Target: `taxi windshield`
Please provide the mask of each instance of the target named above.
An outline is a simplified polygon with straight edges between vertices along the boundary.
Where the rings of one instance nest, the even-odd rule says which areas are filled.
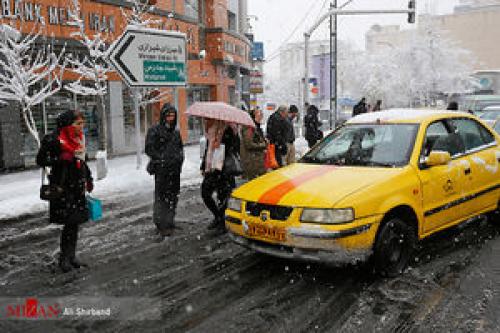
[[[486,120],[496,120],[500,115],[500,109],[496,110],[484,110],[481,115],[480,118]]]
[[[345,166],[366,166],[395,167],[407,165],[414,147],[416,135],[419,127],[419,124],[347,124],[332,133],[307,153],[301,160],[302,163],[327,164]]]
[[[500,134],[500,119],[498,120],[497,121],[494,126],[495,131]]]

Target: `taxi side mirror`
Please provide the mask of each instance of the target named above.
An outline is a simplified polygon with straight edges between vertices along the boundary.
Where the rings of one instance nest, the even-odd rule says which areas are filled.
[[[451,160],[451,156],[449,152],[443,151],[432,151],[429,155],[425,160],[424,164],[428,167],[432,167],[437,166],[444,165],[448,164]]]

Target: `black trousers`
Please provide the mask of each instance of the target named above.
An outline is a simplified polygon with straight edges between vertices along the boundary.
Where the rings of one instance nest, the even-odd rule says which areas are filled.
[[[308,142],[308,147],[311,148],[315,145],[318,140],[314,138],[311,138],[307,139],[306,137],[306,141]]]
[[[214,171],[205,174],[201,187],[201,192],[202,198],[207,208],[211,211],[217,221],[218,220],[222,225],[224,222],[224,214],[227,207],[227,203],[231,193],[235,185],[235,177],[226,175],[219,171]],[[214,194],[216,194],[217,200],[214,199]]]
[[[78,237],[79,225],[76,223],[67,223],[63,227],[61,235],[60,248],[61,252],[60,253],[60,258],[61,260],[65,258],[70,259],[70,260],[75,258],[76,248]]]
[[[173,229],[175,225],[174,222],[176,208],[178,201],[178,197],[180,190],[180,174],[176,172],[171,172],[163,171],[165,172],[160,172],[155,175],[155,190],[154,197],[153,220],[158,229],[161,230]]]

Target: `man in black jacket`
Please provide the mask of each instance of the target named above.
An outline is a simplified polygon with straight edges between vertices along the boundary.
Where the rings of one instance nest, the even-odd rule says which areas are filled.
[[[306,115],[304,119],[305,129],[305,138],[308,143],[309,148],[313,147],[317,142],[323,138],[323,134],[321,130],[320,131],[321,123],[318,118],[319,110],[315,105],[310,105],[307,110]]]
[[[162,108],[159,123],[148,130],[145,147],[146,154],[151,158],[147,168],[148,172],[155,176],[155,187],[154,202],[153,221],[158,229],[160,236],[160,241],[172,234],[174,227],[174,220],[176,207],[180,190],[180,175],[184,158],[183,143],[178,129],[176,129],[177,117],[177,110],[169,104],[165,104]]]
[[[352,114],[352,117],[362,114],[367,113],[368,109],[367,110],[366,99],[365,97],[361,97],[363,98],[354,106]]]
[[[275,145],[275,150],[276,160],[280,166],[283,166],[285,163],[284,159],[287,153],[287,145],[288,121],[287,119],[288,115],[288,109],[286,106],[282,105],[270,116],[267,122],[266,131],[266,136],[270,143]]]

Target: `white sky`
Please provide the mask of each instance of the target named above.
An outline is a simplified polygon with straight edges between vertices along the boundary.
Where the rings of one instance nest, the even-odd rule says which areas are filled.
[[[288,42],[294,42],[303,41],[303,34],[317,19],[321,13],[325,13],[331,0],[248,0],[249,14],[257,16],[257,20],[252,19],[251,23],[255,36],[255,40],[264,42],[266,60],[272,57],[287,38],[289,38]],[[406,14],[398,15],[347,16],[339,18],[338,30],[340,39],[352,41],[359,48],[364,48],[364,36],[371,26],[375,24],[385,25],[390,24],[400,24],[403,28],[408,27]],[[407,9],[408,0],[354,0],[345,9]],[[459,0],[417,0],[417,12],[422,13],[442,14],[451,12]],[[328,39],[329,25],[327,21],[313,34],[312,39]],[[279,65],[279,59],[277,58],[266,64],[266,74],[278,72]],[[348,0],[337,0],[339,6],[343,4]]]

